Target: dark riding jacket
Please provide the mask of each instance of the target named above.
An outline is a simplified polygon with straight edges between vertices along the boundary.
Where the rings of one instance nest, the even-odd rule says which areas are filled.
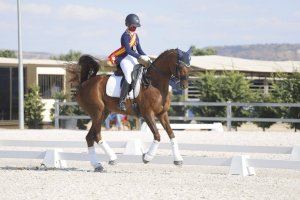
[[[122,34],[121,39],[121,46],[126,48],[126,53],[117,57],[116,60],[116,64],[119,64],[122,60],[124,58],[128,55],[130,55],[138,59],[141,55],[146,55],[142,49],[140,44],[138,35],[136,33],[136,45],[132,47],[130,47],[130,41],[131,39],[130,34],[127,30]]]

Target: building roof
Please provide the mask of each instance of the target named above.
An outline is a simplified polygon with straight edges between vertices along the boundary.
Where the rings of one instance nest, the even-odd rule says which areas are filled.
[[[29,65],[46,66],[62,66],[68,63],[65,61],[56,60],[40,59],[23,59],[23,65]],[[18,59],[16,58],[8,58],[0,57],[0,66],[18,66]]]
[[[192,56],[191,63],[192,67],[198,68],[201,70],[210,70],[221,71],[234,70],[248,72],[261,72],[266,73],[283,72],[292,73],[290,72],[300,71],[300,61],[267,61],[247,59],[237,58],[213,55],[211,56]]]
[[[200,70],[230,71],[234,70],[246,72],[274,73],[275,72],[284,72],[291,73],[296,71],[300,71],[300,61],[267,61],[247,59],[238,58],[213,55],[209,56],[192,56],[191,62],[191,66]],[[65,61],[55,60],[41,59],[23,59],[23,65],[34,65],[42,67],[43,66],[63,66],[69,62]],[[18,58],[6,58],[0,57],[0,66],[18,66]]]

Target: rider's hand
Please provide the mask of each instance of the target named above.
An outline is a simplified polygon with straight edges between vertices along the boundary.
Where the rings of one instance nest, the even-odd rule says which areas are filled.
[[[140,64],[145,65],[143,66],[148,67],[150,65],[151,61],[151,60],[148,56],[144,55],[141,55],[138,60]]]
[[[146,55],[141,55],[140,58],[141,59],[146,62],[148,62],[152,60]]]

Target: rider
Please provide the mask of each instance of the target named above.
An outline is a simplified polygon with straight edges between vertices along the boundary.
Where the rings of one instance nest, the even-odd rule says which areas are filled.
[[[124,74],[125,78],[124,82],[123,82],[120,95],[119,106],[122,111],[126,111],[125,101],[130,88],[130,85],[132,81],[131,74],[135,65],[139,63],[146,65],[151,61],[149,57],[144,53],[141,47],[138,36],[136,32],[136,28],[141,26],[139,18],[136,14],[130,14],[126,17],[125,24],[127,27],[126,31],[122,34],[121,39],[121,47],[112,53],[108,58],[112,63],[119,64]]]

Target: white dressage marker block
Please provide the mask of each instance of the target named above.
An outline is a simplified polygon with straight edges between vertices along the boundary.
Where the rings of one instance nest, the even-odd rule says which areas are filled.
[[[224,132],[224,130],[222,125],[223,124],[219,122],[215,123],[215,121],[213,124],[212,131],[220,132]]]
[[[47,167],[52,168],[67,168],[67,164],[66,161],[62,160],[61,161],[60,155],[59,153],[64,151],[62,149],[54,148],[56,149],[51,149],[46,151],[45,154],[45,156],[42,163],[43,164]]]
[[[249,166],[247,160],[250,157],[247,155],[244,155],[240,156],[234,156],[232,159],[229,172],[230,175],[239,175],[248,176],[255,175],[255,171],[254,168]]]
[[[144,145],[140,139],[134,139],[136,140],[131,140],[126,143],[126,145],[125,150],[123,154],[126,155],[143,155],[143,154],[145,151]]]
[[[291,160],[297,160],[295,161],[300,160],[300,145],[294,145],[291,153]]]
[[[147,133],[145,134],[151,133],[151,131],[146,122],[143,122],[141,126],[140,132],[143,134],[144,134]]]

